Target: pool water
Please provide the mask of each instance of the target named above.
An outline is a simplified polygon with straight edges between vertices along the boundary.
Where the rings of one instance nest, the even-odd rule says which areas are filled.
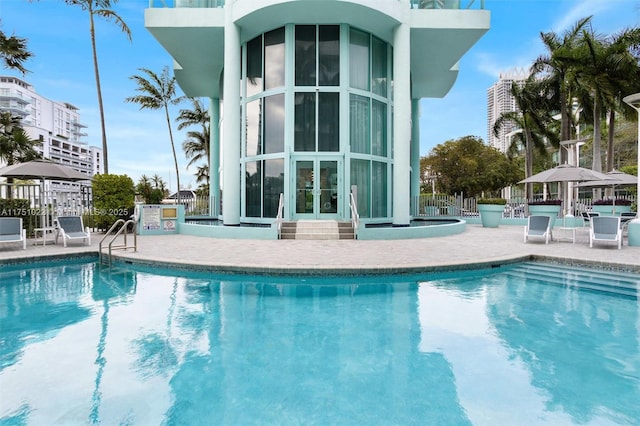
[[[110,270],[93,263],[41,264],[33,268],[14,266],[0,269],[0,425],[86,424],[283,425],[389,425],[640,424],[640,276],[527,262],[488,270],[377,277],[267,277],[164,270],[123,264]]]

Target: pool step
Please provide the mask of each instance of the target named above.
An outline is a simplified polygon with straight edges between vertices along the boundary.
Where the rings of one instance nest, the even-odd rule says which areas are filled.
[[[350,222],[331,220],[302,220],[293,222],[283,222],[281,230],[281,239],[317,240],[355,239],[354,231]]]
[[[507,271],[507,275],[529,280],[539,280],[550,284],[559,285],[635,298],[637,299],[640,292],[640,281],[637,275],[629,273],[611,273],[605,270],[587,269],[577,271],[575,267],[552,264],[528,263],[524,263]]]

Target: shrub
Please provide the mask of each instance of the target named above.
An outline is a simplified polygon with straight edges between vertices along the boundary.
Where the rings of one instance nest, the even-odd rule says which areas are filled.
[[[506,205],[507,201],[506,199],[502,198],[482,198],[478,199],[477,204],[491,204],[502,205]]]
[[[600,199],[602,200],[597,200],[592,203],[594,205],[600,205],[605,206],[614,205],[614,200],[612,199]],[[615,205],[622,206],[631,206],[632,204],[633,203],[629,200],[623,199],[615,199]]]
[[[529,206],[542,205],[558,205],[558,206],[562,204],[562,200],[556,199],[548,199],[546,200],[541,200],[529,201],[528,204]]]
[[[134,184],[131,178],[126,175],[119,175],[105,174],[105,175],[95,175],[92,183],[94,207],[91,213],[93,217],[86,221],[86,226],[92,226],[101,230],[107,230],[119,219],[129,219],[134,211],[134,203],[135,195]]]

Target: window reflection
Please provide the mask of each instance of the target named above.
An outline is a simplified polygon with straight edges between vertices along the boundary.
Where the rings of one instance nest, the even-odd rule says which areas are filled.
[[[264,43],[265,44],[264,51],[265,65],[264,63],[265,71],[264,75],[265,81],[265,89],[269,89],[284,86],[285,52],[284,39],[285,37],[284,28],[280,28],[265,34]]]

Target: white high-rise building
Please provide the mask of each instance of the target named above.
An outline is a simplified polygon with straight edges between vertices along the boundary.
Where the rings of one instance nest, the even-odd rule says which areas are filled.
[[[22,118],[22,125],[31,139],[39,140],[41,144],[35,148],[46,158],[72,168],[90,177],[103,171],[103,161],[102,148],[89,145],[83,139],[87,136],[86,125],[82,124],[78,108],[69,103],[50,100],[37,93],[32,85],[20,78],[9,76],[0,76],[0,111],[9,111],[14,115]],[[49,194],[56,193],[81,193],[83,185],[72,182],[47,181],[45,189]]]
[[[511,137],[520,130],[516,124],[510,122],[503,125],[497,137],[493,134],[493,128],[496,121],[503,113],[510,112],[518,110],[511,92],[512,85],[522,82],[530,75],[525,69],[519,68],[500,74],[498,81],[487,90],[487,122],[488,126],[487,133],[487,140],[489,145],[494,147],[502,152],[506,152],[511,144]]]

